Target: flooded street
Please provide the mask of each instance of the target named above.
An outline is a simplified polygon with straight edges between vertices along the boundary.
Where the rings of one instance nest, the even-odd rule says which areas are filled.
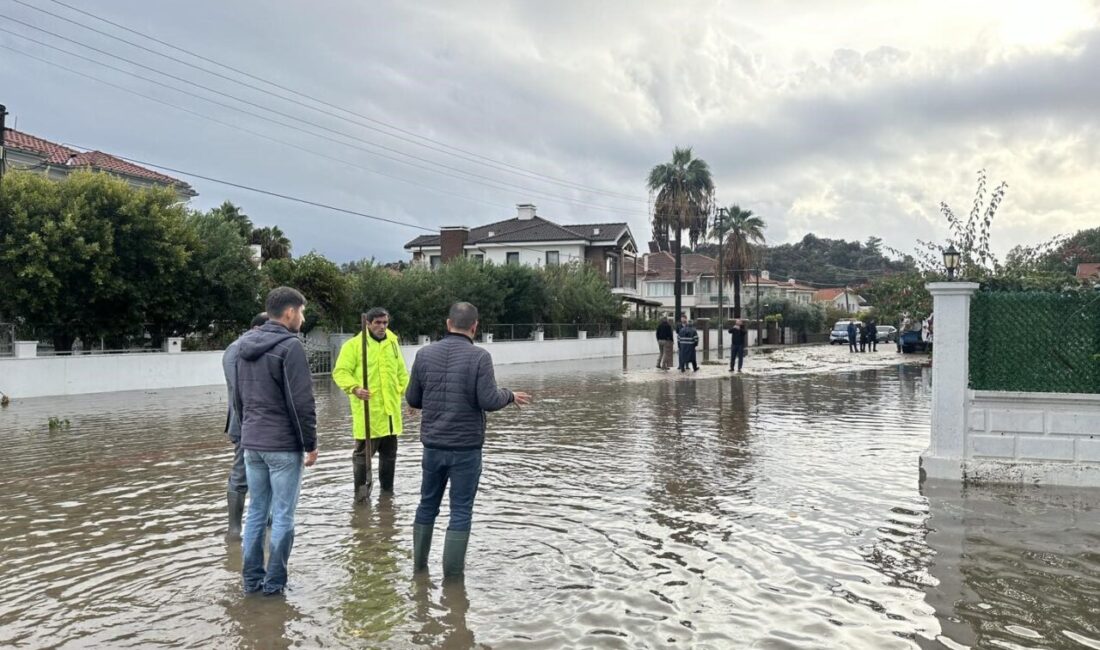
[[[531,391],[537,404],[491,416],[464,588],[440,582],[441,521],[427,579],[411,577],[412,520],[418,497],[420,448],[413,421],[400,443],[395,498],[353,509],[348,402],[326,377],[318,380],[320,460],[305,474],[286,599],[242,596],[239,546],[225,545],[225,481],[232,453],[221,432],[225,421],[223,387],[18,401],[0,413],[0,440],[8,454],[0,478],[0,647],[336,648],[353,647],[634,648],[1100,648],[1100,494],[1004,487],[919,486],[918,457],[929,441],[928,369],[897,365],[842,373],[670,379],[646,367],[624,379],[617,360],[598,360],[578,372],[576,363],[497,368],[501,385]],[[49,431],[49,417],[71,420],[71,430]]]

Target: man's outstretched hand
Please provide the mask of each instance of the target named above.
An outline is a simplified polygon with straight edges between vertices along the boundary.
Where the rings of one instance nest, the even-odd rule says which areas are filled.
[[[531,403],[532,399],[531,395],[527,393],[523,392],[513,392],[514,398],[514,404],[518,407],[525,406]]]

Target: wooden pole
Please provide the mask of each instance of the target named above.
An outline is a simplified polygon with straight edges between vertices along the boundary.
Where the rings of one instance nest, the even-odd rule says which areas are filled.
[[[628,319],[624,318],[622,321],[622,341],[623,339],[622,355],[623,373],[627,372],[628,368]]]
[[[364,421],[366,449],[366,483],[368,496],[373,483],[372,470],[371,425],[370,399],[364,401]],[[361,314],[362,368],[362,387],[369,392],[368,340],[368,322],[366,314]]]

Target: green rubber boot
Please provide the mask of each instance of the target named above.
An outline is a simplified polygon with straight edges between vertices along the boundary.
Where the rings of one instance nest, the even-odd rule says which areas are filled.
[[[443,557],[443,572],[445,577],[461,577],[464,573],[465,560],[470,531],[455,531],[447,529],[445,539]]]
[[[426,571],[433,533],[433,527],[430,525],[414,524],[413,538],[414,572]]]

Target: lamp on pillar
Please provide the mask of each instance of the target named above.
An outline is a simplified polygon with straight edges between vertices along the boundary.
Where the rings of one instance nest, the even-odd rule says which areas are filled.
[[[955,249],[953,245],[949,245],[947,249],[943,251],[944,265],[948,275],[948,280],[954,280],[957,271],[960,263],[960,253]]]

